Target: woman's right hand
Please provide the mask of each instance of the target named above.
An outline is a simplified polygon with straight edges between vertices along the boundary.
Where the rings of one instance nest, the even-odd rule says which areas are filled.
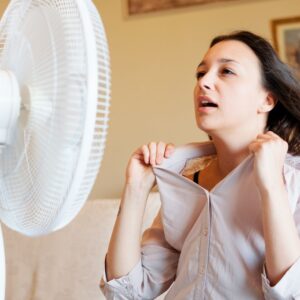
[[[131,271],[141,258],[141,233],[145,209],[148,196],[155,182],[155,177],[151,167],[159,164],[166,158],[170,157],[174,149],[174,145],[161,142],[152,142],[147,145],[143,145],[132,154],[126,169],[126,180],[118,214],[110,241],[106,259],[106,268],[108,280],[119,278],[126,275]]]
[[[126,171],[126,184],[143,186],[148,189],[150,189],[154,186],[155,182],[155,177],[151,167],[161,164],[165,158],[169,158],[175,150],[174,145],[170,143],[167,144],[163,142],[151,142],[147,145],[144,145],[138,148],[132,155],[127,166]]]

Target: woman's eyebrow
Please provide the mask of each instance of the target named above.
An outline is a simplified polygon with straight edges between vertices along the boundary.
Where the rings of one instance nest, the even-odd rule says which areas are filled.
[[[219,63],[227,63],[231,62],[239,64],[236,60],[227,58],[221,58],[216,61]],[[198,67],[203,66],[204,66],[206,65],[206,61],[202,61],[198,66]]]

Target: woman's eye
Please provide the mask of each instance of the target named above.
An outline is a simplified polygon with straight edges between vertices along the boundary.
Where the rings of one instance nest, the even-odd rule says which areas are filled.
[[[226,68],[222,70],[222,73],[226,75],[230,75],[234,74],[234,72],[227,68]]]
[[[196,78],[198,79],[204,76],[205,74],[206,73],[202,71],[198,71],[197,73],[196,71]]]

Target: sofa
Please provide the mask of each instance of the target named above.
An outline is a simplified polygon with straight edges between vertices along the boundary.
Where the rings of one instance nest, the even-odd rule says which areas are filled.
[[[100,200],[89,200],[74,220],[64,228],[48,235],[34,238],[27,237],[11,230],[2,224],[5,249],[6,263],[6,300],[100,300],[105,298],[99,288],[100,279],[104,271],[104,260],[113,226],[119,206],[120,199],[102,199]],[[160,201],[158,192],[153,192],[149,194],[144,221],[144,229],[150,225],[160,206]]]

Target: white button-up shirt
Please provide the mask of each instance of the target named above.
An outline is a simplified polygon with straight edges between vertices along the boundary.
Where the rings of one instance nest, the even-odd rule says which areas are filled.
[[[104,275],[101,285],[102,290],[108,299],[153,299],[170,287],[165,299],[169,300],[182,299],[193,299],[197,300],[210,299],[248,300],[253,299],[300,299],[300,257],[276,285],[271,287],[264,271],[265,246],[262,227],[261,200],[259,192],[254,181],[253,166],[253,155],[250,155],[213,188],[210,192],[182,175],[182,171],[187,169],[187,162],[192,159],[210,155],[216,153],[212,142],[190,144],[177,148],[171,157],[159,165],[153,168],[161,197],[162,207],[151,228],[145,231],[143,238],[141,260],[127,276],[107,282]],[[287,155],[284,166],[284,175],[290,208],[293,214],[300,235],[300,158]]]

